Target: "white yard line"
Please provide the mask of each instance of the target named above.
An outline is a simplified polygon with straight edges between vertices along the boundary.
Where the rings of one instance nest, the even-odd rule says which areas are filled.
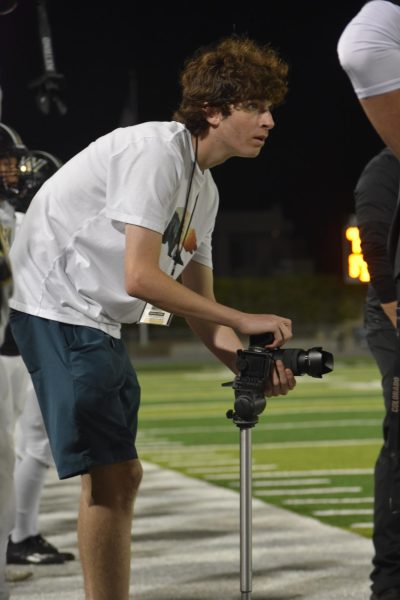
[[[263,489],[257,490],[257,496],[292,496],[301,495],[318,494],[325,495],[337,493],[360,493],[363,489],[359,486],[352,487],[329,487],[325,488],[291,489],[263,490]]]
[[[346,419],[340,420],[330,419],[332,420],[314,421],[301,421],[278,423],[272,423],[258,424],[257,429],[264,431],[280,431],[289,430],[335,428],[338,427],[357,427],[380,426],[383,419]],[[195,434],[210,433],[210,425],[203,425],[205,426],[152,428],[146,430],[146,434],[151,436],[156,435],[185,434]],[[234,431],[230,424],[212,427],[212,432],[224,433]]]
[[[144,444],[142,439],[138,445],[139,453],[142,446],[147,453],[151,453],[155,456],[159,456],[164,459],[169,456],[178,455],[186,456],[190,452],[195,452],[204,456],[204,453],[239,451],[239,435],[238,437],[238,443],[232,444],[203,444],[189,447],[179,443],[173,442],[167,442],[160,453],[159,442],[154,440]],[[289,442],[261,443],[254,444],[253,449],[260,450],[292,448],[307,448],[328,447],[353,447],[371,445],[381,445],[383,441],[379,438],[354,439],[332,440],[320,440],[316,441],[312,440]]]
[[[373,515],[373,509],[369,509],[341,509],[321,510],[317,510],[312,512],[313,516],[321,517],[336,516],[341,516],[364,515]]]
[[[373,529],[373,522],[363,522],[361,523],[354,523],[349,526],[353,529]]]
[[[297,499],[289,499],[283,501],[283,505],[288,506],[316,505],[320,505],[325,504],[325,505],[350,504],[371,504],[375,501],[373,497],[361,497],[359,498],[319,498]]]
[[[304,470],[282,471],[274,471],[275,465],[252,464],[252,470],[255,477],[259,477],[274,478],[311,476],[344,475],[369,475],[373,474],[373,468],[353,469],[320,469]],[[209,473],[234,471],[239,465],[238,459],[236,462],[236,467],[232,465],[226,468],[222,466],[212,467],[204,466],[191,469],[191,474],[195,474],[199,473],[206,476]]]
[[[310,485],[317,485],[330,484],[332,479],[326,478],[313,478],[291,479],[290,478],[278,480],[267,480],[263,478],[259,480],[255,476],[253,483],[253,487],[264,487],[262,486],[271,487],[279,486]],[[232,474],[227,473],[227,474],[210,475],[210,479],[214,481],[228,481],[232,480],[232,485],[236,487],[239,477],[239,473],[235,480],[233,479]]]

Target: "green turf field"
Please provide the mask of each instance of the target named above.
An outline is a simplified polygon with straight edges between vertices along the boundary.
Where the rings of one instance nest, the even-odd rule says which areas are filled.
[[[352,531],[368,537],[371,533],[374,463],[381,444],[381,424],[383,409],[379,372],[373,360],[366,357],[357,359],[336,359],[335,371],[318,380],[307,376],[299,377],[296,389],[287,396],[267,400],[268,404],[252,434],[253,462],[253,497]],[[225,415],[227,410],[233,407],[233,390],[220,385],[232,379],[231,373],[215,363],[194,365],[142,366],[137,368],[143,390],[138,445],[140,456],[145,460],[239,491],[239,430]]]

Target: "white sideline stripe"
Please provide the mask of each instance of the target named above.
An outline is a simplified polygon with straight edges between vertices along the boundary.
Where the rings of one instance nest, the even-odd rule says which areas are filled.
[[[328,406],[302,407],[301,409],[297,406],[290,406],[286,408],[279,408],[272,407],[269,412],[262,416],[263,419],[270,416],[300,415],[302,416],[308,413],[317,415],[318,414],[322,415],[326,413],[333,414],[360,413],[365,414],[365,412],[382,414],[381,406],[370,405],[366,407],[364,403],[362,406]],[[227,409],[225,406],[221,408],[221,413],[210,413],[210,403],[205,406],[196,403],[197,411],[196,417],[201,417],[202,419],[219,420],[223,417],[223,411]],[[163,414],[162,421],[170,421],[178,419],[185,420],[193,419],[193,413],[187,414],[182,414],[182,405],[177,405],[173,413]],[[160,420],[159,409],[149,412],[150,409],[142,407],[142,419],[149,421],[153,421]],[[146,430],[141,430],[140,435],[145,435]],[[215,411],[215,405],[213,405],[213,411]]]
[[[182,452],[182,449],[185,448],[183,442],[172,442],[168,440],[158,439],[145,439],[141,438],[139,442],[140,447],[147,448],[165,446],[167,450],[174,450]]]
[[[373,529],[373,522],[365,522],[363,523],[354,523],[350,525],[351,528],[356,529]]]
[[[322,414],[326,413],[333,414],[360,413],[365,414],[365,412],[382,414],[382,410],[380,406],[373,405],[366,407],[365,405],[359,406],[338,406],[336,403],[335,406],[324,406],[318,405],[314,407],[310,406],[299,408],[297,407],[279,408],[272,407],[270,411],[265,413],[265,418],[268,418],[269,415],[273,416],[278,415],[278,416],[291,415],[303,415],[308,413],[313,414]],[[264,418],[264,412],[261,418]],[[319,398],[318,401],[322,401]]]
[[[208,474],[217,473],[221,473],[238,470],[240,468],[239,461],[237,460],[228,466],[215,466],[199,467],[197,466],[189,470],[191,474],[199,473],[207,475]],[[269,470],[276,469],[277,465],[275,464],[268,464],[264,465],[252,465],[252,471],[267,470],[269,475]]]
[[[262,487],[264,486],[269,487],[280,486],[309,485],[316,485],[331,484],[331,480],[328,478],[310,478],[292,479],[288,479],[276,480],[265,480],[261,479],[253,482],[253,487]]]
[[[269,479],[273,479],[283,477],[305,477],[322,475],[372,475],[374,471],[373,469],[313,469],[309,471],[268,471],[269,468],[273,467],[273,465],[266,465],[266,472],[262,471],[265,467],[262,465],[253,465],[252,469],[254,479],[265,477]],[[235,467],[230,467],[224,471],[222,467],[210,468],[202,467],[197,467],[194,469],[190,469],[190,473],[199,473],[205,477],[212,477],[217,473],[224,474],[239,468],[239,464]]]
[[[286,408],[278,408],[272,407],[268,413],[268,407],[266,412],[262,414],[261,418],[268,418],[269,415],[273,416],[278,415],[303,415],[307,413],[316,414],[333,413],[331,414],[361,413],[365,414],[365,412],[377,413],[382,414],[382,410],[381,407],[374,404],[366,407],[365,404],[358,406],[341,406],[337,404],[333,405],[324,406],[318,405],[314,407],[310,406],[301,407],[295,406],[289,406]],[[320,402],[320,398],[315,398]]]
[[[326,504],[330,504],[334,505],[339,504],[353,504],[374,503],[374,497],[364,497],[362,498],[326,498],[296,499],[292,499],[284,500],[282,504],[286,506],[317,505]]]
[[[189,457],[188,459],[180,461],[170,461],[169,464],[170,468],[181,467],[190,469],[191,474],[199,473],[203,473],[205,469],[204,460],[199,459],[199,457],[194,457],[191,461]],[[234,471],[239,469],[239,459],[225,460],[211,459],[215,466],[207,467],[207,472],[221,472]],[[271,465],[271,468],[275,468],[275,465]],[[270,466],[266,465],[267,470]]]
[[[201,475],[202,477],[210,479],[215,481],[222,480],[237,479],[240,474],[240,466],[238,465],[233,469],[225,470],[222,472],[218,472],[203,468],[204,469],[197,469],[196,474],[193,469],[188,469],[188,475]],[[262,479],[266,481],[274,480],[278,477],[269,471],[259,471],[255,470],[252,474],[254,479]],[[290,478],[292,475],[296,475],[296,473],[291,473],[285,474],[285,473],[280,475],[281,478],[286,477]]]
[[[368,382],[363,380],[357,381],[349,381],[343,377],[338,376],[335,373],[328,378],[321,381],[312,378],[298,376],[297,381],[298,385],[306,384],[310,385],[321,384],[331,387],[351,387],[354,389],[381,389],[381,379],[374,379]],[[192,371],[183,373],[179,376],[184,380],[195,380],[204,381],[209,380],[213,382],[221,378],[223,381],[232,379],[232,372],[226,368],[218,369],[205,370],[201,372]],[[337,363],[335,368],[340,367],[340,363]]]
[[[259,424],[257,429],[264,431],[272,431],[308,429],[317,429],[339,427],[355,427],[376,426],[381,425],[383,419],[347,419],[339,420],[331,419],[333,420],[315,421],[302,421],[296,422],[274,423]],[[183,427],[175,427],[155,428],[147,429],[146,433],[150,435],[169,434],[177,434],[181,433],[193,434],[210,433],[210,426]],[[231,426],[228,424],[215,427],[212,427],[212,432],[216,432],[220,433],[224,432],[233,431]]]
[[[200,463],[196,462],[195,465],[197,465],[190,470],[190,474],[194,474],[199,473],[203,474],[206,469],[208,473],[225,473],[237,471],[240,467],[237,460],[231,464],[220,463],[220,466],[210,467],[205,467],[203,462],[203,467],[196,466]],[[170,465],[175,467],[179,465],[185,466],[181,463],[174,462]],[[190,468],[190,463],[186,461],[186,466]],[[268,464],[267,467],[268,470]]]
[[[333,509],[331,510],[317,510],[312,513],[315,516],[338,516],[343,515],[341,516],[364,515],[372,515],[374,510],[370,509]]]
[[[198,372],[182,373],[181,378],[191,380],[209,380],[215,382],[217,378],[232,378],[232,372],[227,368],[222,369],[217,369],[213,371],[203,371],[199,373]]]
[[[253,481],[253,487],[261,487],[290,486],[317,485],[330,484],[331,480],[328,478],[304,478],[300,479],[295,479],[273,480],[259,480]],[[227,474],[224,476],[212,477],[212,480],[218,481],[219,480],[232,480],[232,484],[232,486],[236,486],[238,481],[232,479],[232,474]]]
[[[348,389],[357,390],[382,390],[381,382],[378,380],[374,380],[370,382],[344,382],[344,386]],[[343,384],[337,385],[331,383],[329,387],[342,387]]]
[[[266,490],[261,489],[256,492],[257,496],[294,496],[299,495],[320,494],[345,493],[358,493],[362,491],[362,488],[359,486],[355,487],[341,487],[319,488],[297,489],[288,489]]]
[[[328,447],[349,447],[382,444],[382,439],[378,438],[331,440],[326,440],[312,441],[314,440],[291,442],[263,443],[255,443],[254,449],[266,449],[305,448]],[[183,457],[187,456],[188,450],[193,451],[194,448],[197,453],[203,453],[207,452],[212,453],[216,452],[239,451],[239,437],[237,444],[206,444],[193,446],[189,448],[183,446],[183,444],[174,444],[179,447],[171,446],[171,442],[166,442],[166,447],[162,449],[162,453],[158,453],[159,447],[159,442],[153,442],[148,445],[141,444],[149,454],[153,449],[153,457],[159,456],[164,459],[169,455],[180,455]],[[211,457],[203,458],[205,461]]]
[[[269,478],[292,476],[315,476],[322,475],[320,476],[333,475],[368,475],[373,474],[374,470],[371,468],[365,468],[363,469],[329,469],[323,470],[323,469],[296,471],[275,471],[270,473],[268,472],[265,476]],[[258,465],[261,467],[263,465]],[[253,468],[254,471],[254,465]]]
[[[382,444],[381,438],[371,438],[367,439],[362,439],[356,440],[352,439],[346,440],[325,440],[315,441],[309,440],[307,441],[275,443],[255,444],[255,449],[271,449],[298,448],[332,447],[338,447],[345,446],[343,447],[361,446],[375,444]],[[214,448],[221,448],[221,446],[215,445]],[[232,445],[232,449],[237,447]]]

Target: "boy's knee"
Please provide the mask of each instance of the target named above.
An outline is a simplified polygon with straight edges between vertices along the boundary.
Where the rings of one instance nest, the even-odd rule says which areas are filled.
[[[127,476],[128,481],[127,482],[131,489],[134,495],[136,495],[143,477],[143,469],[141,464],[139,460],[135,460],[133,461],[129,461]]]
[[[104,505],[127,509],[131,508],[142,479],[143,473],[142,465],[138,459],[137,459],[105,466],[95,467],[90,471],[90,504]]]

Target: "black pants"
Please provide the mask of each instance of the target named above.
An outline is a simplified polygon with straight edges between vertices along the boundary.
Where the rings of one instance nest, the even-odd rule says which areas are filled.
[[[393,587],[400,587],[400,514],[392,514],[389,508],[390,482],[392,476],[389,463],[388,440],[389,421],[388,414],[390,409],[391,395],[395,356],[399,346],[394,329],[389,320],[380,308],[366,304],[365,321],[368,344],[381,373],[382,377],[382,384],[385,407],[385,416],[383,422],[383,445],[375,465],[375,486],[374,523],[373,540],[375,552],[373,563],[374,568],[371,574],[372,589],[376,594]]]

